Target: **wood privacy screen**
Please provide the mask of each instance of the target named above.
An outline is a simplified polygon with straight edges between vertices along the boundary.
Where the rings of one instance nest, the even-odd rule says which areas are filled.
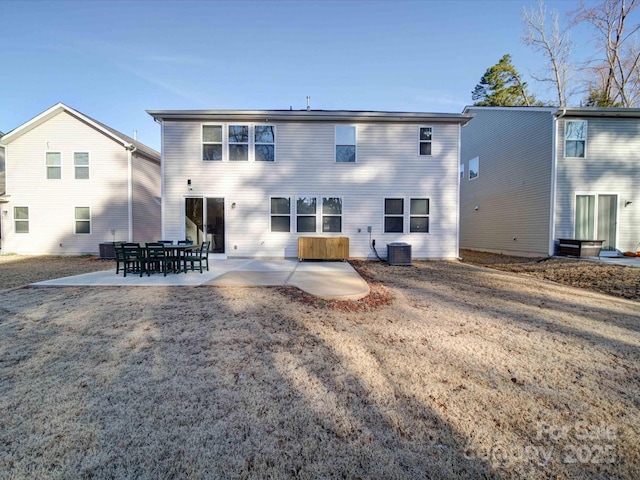
[[[318,260],[344,260],[349,258],[349,238],[345,237],[298,237],[298,256],[299,260],[311,259]]]

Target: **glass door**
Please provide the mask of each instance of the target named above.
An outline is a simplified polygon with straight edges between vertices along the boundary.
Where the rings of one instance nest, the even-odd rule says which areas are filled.
[[[589,195],[576,195],[575,230],[575,238],[585,240],[603,240],[602,250],[615,250],[616,240],[616,236],[617,202],[618,196],[609,194],[593,194]]]
[[[215,253],[225,253],[225,230],[224,207],[224,198],[205,198],[195,197],[185,199],[185,238],[194,242],[197,246],[206,240],[211,242],[210,252]]]
[[[617,197],[617,195],[598,195],[598,202],[597,235],[598,239],[604,240],[602,247],[603,250],[615,250],[616,238]]]

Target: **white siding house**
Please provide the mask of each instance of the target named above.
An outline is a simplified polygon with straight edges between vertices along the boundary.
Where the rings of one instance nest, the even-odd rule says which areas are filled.
[[[373,240],[381,256],[386,256],[386,243],[405,242],[411,245],[413,258],[455,258],[458,254],[458,176],[460,127],[470,119],[469,115],[384,112],[318,111],[214,111],[148,111],[162,126],[162,237],[170,239],[212,240],[213,252],[232,257],[296,257],[299,236],[349,237],[352,258],[370,258],[375,256],[371,246]]]
[[[552,255],[557,252],[559,239],[602,240],[604,254],[615,255],[628,250],[634,250],[640,241],[640,198],[637,193],[640,182],[640,109],[610,108],[481,107],[468,107],[463,111],[475,117],[462,131],[461,187],[460,192],[461,248],[525,255]]]
[[[0,164],[4,158],[4,192],[0,194],[1,252],[25,254],[97,254],[101,243],[117,241],[146,241],[158,239],[160,234],[160,153],[63,104],[58,104],[0,138]]]

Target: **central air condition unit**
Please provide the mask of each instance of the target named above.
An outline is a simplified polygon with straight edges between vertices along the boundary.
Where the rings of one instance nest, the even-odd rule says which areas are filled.
[[[412,265],[411,245],[405,243],[397,242],[387,244],[387,261],[389,265]]]

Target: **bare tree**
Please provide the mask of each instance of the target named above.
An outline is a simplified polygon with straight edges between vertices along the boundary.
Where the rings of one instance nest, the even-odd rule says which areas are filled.
[[[634,42],[634,35],[640,28],[640,23],[628,25],[630,15],[640,4],[640,0],[604,0],[588,8],[582,0],[578,9],[573,13],[575,23],[586,22],[592,25],[596,31],[597,44],[600,48],[604,58],[592,62],[591,69],[593,73],[589,87],[589,102],[594,105],[607,106],[618,105],[624,107],[636,106],[640,100],[640,50]]]
[[[532,78],[537,81],[551,84],[557,93],[557,104],[564,107],[573,93],[568,87],[573,69],[570,56],[573,50],[573,45],[570,38],[569,27],[560,29],[557,10],[553,10],[548,14],[543,1],[539,0],[537,9],[523,7],[522,18],[525,28],[525,32],[523,36],[523,42],[532,47],[534,51],[542,53],[547,62],[544,74],[538,75],[531,74]]]

